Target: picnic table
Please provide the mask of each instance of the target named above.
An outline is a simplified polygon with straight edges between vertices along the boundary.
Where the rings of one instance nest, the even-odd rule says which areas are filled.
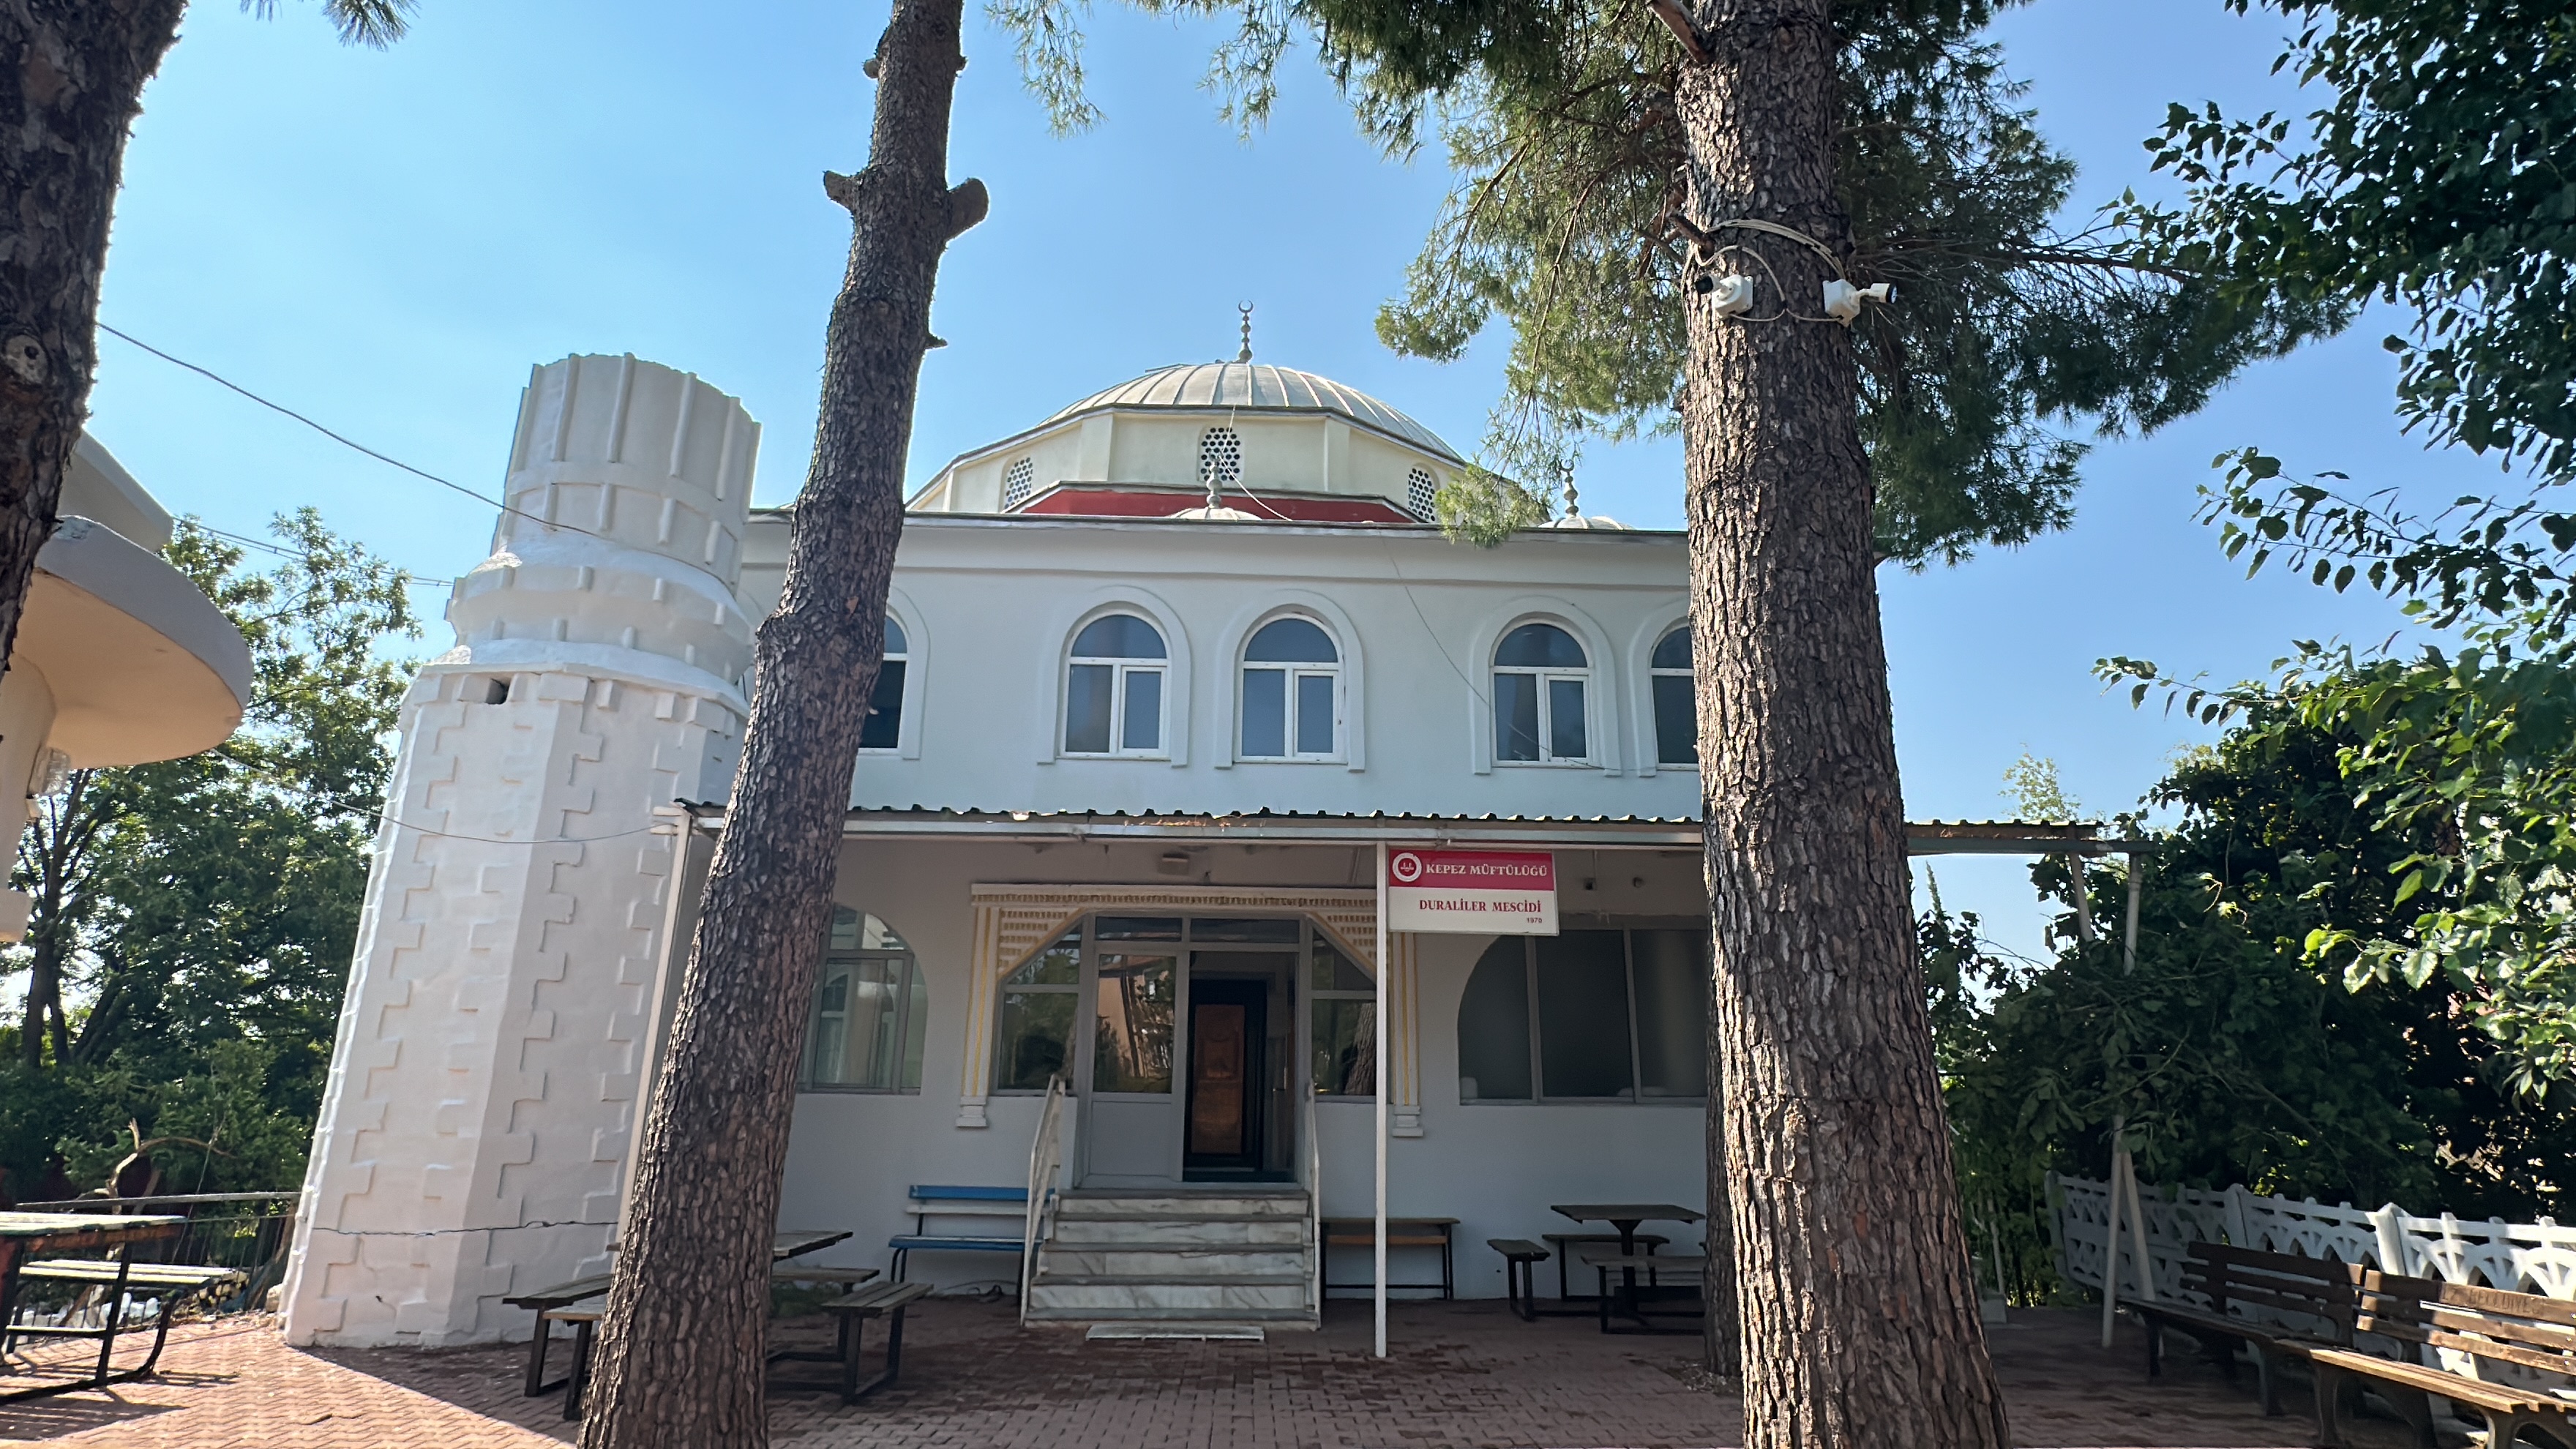
[[[1551,1205],[1551,1210],[1578,1223],[1607,1222],[1620,1234],[1620,1260],[1638,1260],[1637,1229],[1647,1221],[1674,1221],[1686,1224],[1702,1221],[1705,1215],[1681,1205],[1666,1203],[1580,1203]],[[1631,1264],[1623,1265],[1622,1277],[1627,1313],[1645,1323],[1644,1315],[1637,1311],[1638,1295],[1637,1269]],[[1604,1272],[1604,1332],[1607,1328],[1608,1286]]]
[[[39,1254],[116,1248],[178,1236],[187,1221],[182,1216],[0,1212],[0,1347],[14,1337],[99,1338],[102,1347],[92,1373],[83,1379],[0,1393],[2,1403],[98,1388],[138,1378],[149,1372],[158,1356],[176,1299],[165,1306],[152,1353],[138,1368],[111,1374],[110,1357],[123,1321],[126,1289],[135,1285],[135,1269],[159,1265],[99,1264],[114,1269],[103,1328],[94,1330],[47,1326],[18,1327],[15,1322],[22,1267]],[[206,1270],[189,1270],[193,1278]]]
[[[536,1396],[571,1384],[582,1368],[583,1331],[592,1322],[570,1314],[558,1320],[549,1316],[607,1292],[612,1280],[609,1274],[599,1274],[502,1299],[505,1305],[533,1310],[538,1315],[531,1341],[524,1396]],[[772,1245],[773,1276],[782,1276],[775,1266],[845,1241],[852,1235],[849,1231],[794,1231],[775,1234]],[[572,1322],[576,1327],[574,1374],[549,1382],[544,1377],[550,1337],[550,1324],[555,1321]],[[815,1270],[811,1281],[823,1281],[862,1271],[872,1278],[875,1270]]]

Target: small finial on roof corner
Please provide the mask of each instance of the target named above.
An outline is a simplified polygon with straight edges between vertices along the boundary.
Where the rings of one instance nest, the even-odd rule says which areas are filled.
[[[1240,363],[1250,363],[1253,357],[1252,344],[1252,316],[1254,304],[1244,303],[1238,305],[1241,316],[1241,348],[1236,361]]]

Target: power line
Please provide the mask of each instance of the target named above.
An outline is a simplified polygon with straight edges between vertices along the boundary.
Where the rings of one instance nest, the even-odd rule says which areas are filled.
[[[261,395],[205,367],[160,349],[101,321],[99,329],[169,363],[199,375],[256,404],[291,419],[348,448],[394,468],[545,527],[596,537],[606,537],[593,531],[525,512],[505,502],[403,461],[354,440],[293,409]]]
[[[185,520],[186,525],[208,534],[228,541],[283,557],[300,559],[306,556],[302,552],[272,542],[214,527],[194,518]],[[406,571],[397,571],[397,580],[407,586],[418,587],[449,588],[453,586],[453,580],[415,575]]]

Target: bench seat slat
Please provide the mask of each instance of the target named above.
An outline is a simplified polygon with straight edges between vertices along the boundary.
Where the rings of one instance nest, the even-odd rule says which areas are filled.
[[[125,1265],[94,1260],[39,1260],[19,1266],[20,1277],[113,1285],[123,1270],[128,1287],[203,1287],[225,1279],[246,1276],[246,1270],[188,1265],[148,1264]]]
[[[2349,1350],[2317,1349],[2310,1357],[2328,1366],[2413,1387],[2420,1390],[2503,1413],[2557,1410],[2562,1413],[2576,1412],[2576,1403],[2533,1391],[2471,1379],[2445,1371],[2387,1360]]]
[[[930,1285],[918,1283],[895,1283],[887,1282],[867,1285],[822,1305],[822,1310],[828,1313],[851,1313],[872,1314],[904,1307],[929,1295],[933,1291]]]
[[[2576,1359],[2494,1340],[2436,1329],[2428,1330],[2416,1323],[2378,1318],[2365,1314],[2359,1321],[2360,1331],[2470,1354],[2556,1374],[2576,1376]],[[2496,1332],[2494,1325],[2483,1325],[2480,1332]]]
[[[1027,1203],[1027,1192],[1025,1188],[1002,1187],[913,1185],[907,1194],[913,1201],[970,1201]]]
[[[608,1275],[596,1276],[570,1281],[528,1293],[504,1297],[502,1301],[508,1306],[531,1309],[537,1309],[573,1303],[608,1291],[611,1281]]]
[[[1021,1251],[1025,1245],[1021,1237],[915,1235],[898,1235],[889,1241],[890,1247],[917,1251],[943,1249],[970,1251]]]

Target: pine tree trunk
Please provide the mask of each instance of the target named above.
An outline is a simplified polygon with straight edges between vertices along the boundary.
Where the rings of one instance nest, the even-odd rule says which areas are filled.
[[[758,630],[755,683],[742,757],[681,989],[666,1060],[639,1157],[632,1209],[617,1259],[582,1443],[592,1449],[725,1449],[766,1444],[763,1382],[770,1257],[803,1035],[825,933],[860,732],[882,656],[887,585],[902,522],[901,485],[934,284],[944,246],[984,214],[982,184],[946,187],[947,135],[961,45],[961,0],[898,0],[872,66],[879,82],[869,164],[857,177],[826,176],[826,191],[851,210],[855,233],[845,282],[831,313],[817,441],[807,484],[797,503],[782,602]]]
[[[0,0],[0,194],[8,203],[0,209],[0,668],[10,654],[39,551],[53,533],[64,472],[83,424],[94,370],[97,306],[123,152],[144,86],[174,41],[185,0]]]
[[[1756,321],[1717,317],[1703,292],[1687,290],[1689,350],[1683,398],[1708,879],[1714,934],[1713,1030],[1724,1153],[1711,1152],[1712,1198],[1732,1204],[1732,1255],[1743,1316],[1743,1385],[1747,1446],[2003,1446],[2008,1430],[1977,1315],[1912,930],[1909,870],[1874,575],[1871,480],[1856,425],[1857,375],[1849,331],[1822,318],[1821,286],[1835,268],[1797,240],[1721,223],[1755,218],[1849,250],[1833,177],[1837,47],[1828,0],[1704,0],[1693,9],[1709,59],[1686,67],[1676,98],[1689,147],[1690,218],[1724,248],[1711,271],[1754,276]]]

